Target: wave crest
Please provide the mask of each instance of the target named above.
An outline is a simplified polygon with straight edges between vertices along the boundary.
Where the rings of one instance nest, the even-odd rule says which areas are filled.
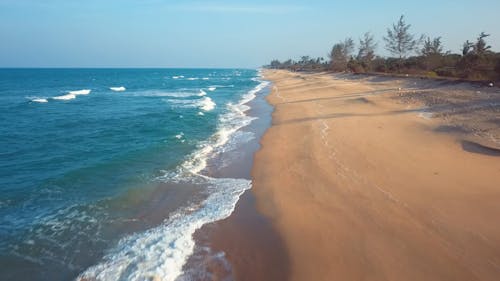
[[[67,95],[57,96],[53,97],[53,99],[58,100],[71,100],[76,98],[76,95],[72,94],[65,94]]]
[[[205,97],[201,100],[200,105],[200,109],[204,110],[205,111],[209,111],[213,110],[216,106],[216,103],[209,97]]]
[[[87,95],[91,93],[91,90],[87,89],[82,90],[70,91],[69,90],[68,94],[77,95]]]
[[[28,97],[28,100],[29,98],[31,102],[42,103],[46,103],[49,101],[45,98],[35,97]]]
[[[91,93],[91,90],[87,89],[82,90],[68,91],[66,95],[58,96],[53,97],[52,99],[57,100],[70,100],[75,99],[77,95],[87,95]]]
[[[110,87],[110,90],[116,92],[121,92],[126,91],[126,88],[122,86],[120,87]]]

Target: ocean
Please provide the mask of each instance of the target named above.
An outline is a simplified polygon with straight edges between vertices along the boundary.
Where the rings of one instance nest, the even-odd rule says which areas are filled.
[[[240,195],[251,187],[248,167],[233,168],[239,165],[238,153],[257,137],[252,131],[243,129],[258,120],[258,116],[248,114],[252,102],[265,96],[268,82],[262,80],[258,70],[234,69],[0,69],[0,280],[175,280],[186,276],[186,262],[193,253],[196,244],[191,235],[201,226],[225,218],[231,214]]]

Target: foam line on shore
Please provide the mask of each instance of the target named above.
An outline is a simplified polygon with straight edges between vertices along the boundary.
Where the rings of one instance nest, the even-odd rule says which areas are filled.
[[[251,187],[251,181],[242,179],[225,179],[199,178],[209,185],[208,189],[211,193],[201,206],[191,206],[174,214],[162,225],[142,233],[135,234],[121,240],[116,248],[107,255],[102,263],[90,268],[78,277],[77,280],[128,280],[132,281],[149,280],[158,280],[173,281],[183,273],[182,268],[194,249],[195,243],[192,237],[195,231],[205,224],[226,218],[232,213],[239,198],[243,192]]]

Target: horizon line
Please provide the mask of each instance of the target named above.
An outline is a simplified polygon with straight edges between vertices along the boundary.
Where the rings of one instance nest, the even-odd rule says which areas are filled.
[[[0,69],[245,69],[250,70],[259,69],[264,66],[254,67],[132,67],[134,66],[128,67],[81,67],[77,66],[65,67],[61,67],[55,66],[57,67],[35,66],[0,66]]]

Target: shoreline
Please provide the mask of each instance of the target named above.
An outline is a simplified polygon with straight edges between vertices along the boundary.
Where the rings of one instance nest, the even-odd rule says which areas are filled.
[[[252,189],[248,189],[241,195],[234,210],[229,217],[222,220],[207,224],[197,230],[193,237],[196,242],[195,252],[186,263],[187,276],[200,280],[208,279],[213,280],[286,280],[288,272],[287,256],[281,239],[276,232],[270,221],[257,210]],[[271,125],[271,115],[273,108],[266,100],[270,92],[269,85],[259,93],[257,97],[247,104],[250,109],[246,112],[248,116],[255,118],[251,124],[240,129],[242,133],[251,132],[255,137],[238,150],[234,155],[226,154],[220,156],[231,159],[230,163],[236,163],[229,167],[225,167],[215,172],[214,177],[236,177],[252,179],[251,172],[254,165],[254,155],[261,147],[261,138]],[[221,159],[212,159],[214,165],[225,161]]]
[[[498,94],[494,89],[478,89],[465,85],[441,85],[432,81],[419,81],[381,77],[341,77],[329,74],[308,74],[266,70],[263,77],[273,82],[273,91],[266,99],[275,107],[271,125],[261,140],[262,146],[255,156],[252,192],[256,199],[257,210],[270,220],[283,242],[289,263],[288,280],[331,280],[332,276],[345,280],[493,280],[500,274],[500,229],[494,214],[500,213],[500,189],[495,183],[500,182],[500,160],[493,152],[497,149],[499,132],[495,117]],[[471,138],[476,150],[462,144]]]

